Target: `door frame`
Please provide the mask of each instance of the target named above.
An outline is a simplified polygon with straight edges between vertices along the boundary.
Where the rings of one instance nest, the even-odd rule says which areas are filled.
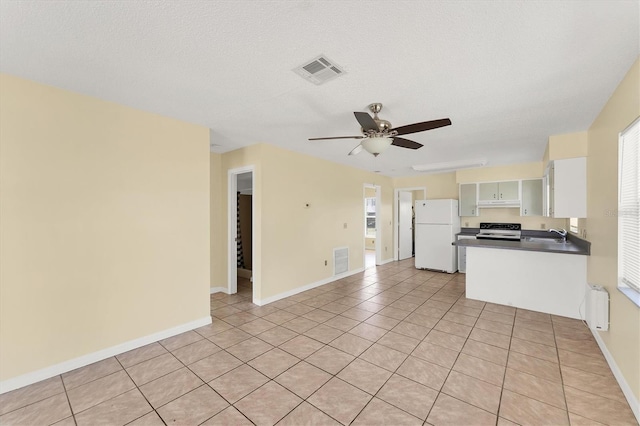
[[[377,185],[364,183],[363,188],[362,206],[363,210],[362,216],[365,223],[362,229],[362,243],[363,269],[366,264],[366,246],[365,242],[366,234],[366,209],[364,201],[366,197],[366,188],[372,188],[375,190],[376,206],[375,218],[376,222],[375,249],[376,255],[376,260],[375,262],[376,266],[382,264],[382,244],[381,239],[382,235],[381,218],[381,186]]]
[[[227,196],[228,211],[227,220],[228,236],[227,241],[228,245],[227,258],[228,279],[227,290],[228,295],[237,293],[237,189],[237,179],[238,175],[250,172],[252,173],[252,201],[251,205],[252,213],[252,241],[255,241],[255,211],[255,165],[250,165],[228,170],[227,179],[228,183]],[[252,275],[252,300],[255,304],[256,299],[257,287],[255,268],[253,268]],[[252,259],[255,266],[255,252],[252,245]]]
[[[398,188],[394,189],[394,229],[393,235],[394,251],[394,261],[398,261],[399,255],[399,219],[398,221],[399,210],[398,206],[399,202],[399,192],[411,192],[419,190],[422,190],[424,199],[426,199],[426,186],[422,186],[420,187],[410,187]]]

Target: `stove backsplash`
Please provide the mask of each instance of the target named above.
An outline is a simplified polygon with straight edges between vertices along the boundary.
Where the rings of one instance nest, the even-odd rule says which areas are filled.
[[[547,230],[550,228],[562,228],[569,229],[569,219],[558,219],[540,216],[534,216],[526,217],[520,216],[520,208],[499,208],[501,209],[480,209],[480,216],[474,217],[461,217],[461,227],[466,228],[479,228],[481,222],[510,223],[522,223],[522,230]]]

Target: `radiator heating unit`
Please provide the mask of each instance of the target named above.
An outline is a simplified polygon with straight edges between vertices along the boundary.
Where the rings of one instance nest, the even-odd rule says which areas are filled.
[[[609,293],[601,286],[588,284],[586,294],[586,322],[592,330],[607,331],[609,324]]]

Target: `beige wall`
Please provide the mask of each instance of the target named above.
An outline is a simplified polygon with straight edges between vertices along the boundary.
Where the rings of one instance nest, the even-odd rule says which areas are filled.
[[[599,334],[620,369],[636,398],[640,400],[640,309],[616,289],[617,285],[617,244],[617,216],[607,213],[617,211],[618,135],[640,115],[640,62],[636,61],[588,130],[588,158],[587,162],[588,202],[588,211],[586,223],[588,239],[592,242],[591,255],[588,260],[588,279],[590,283],[601,285],[608,290],[610,297],[610,330]]]
[[[545,168],[549,160],[553,160],[580,157],[586,157],[588,153],[587,131],[582,131],[568,134],[554,135],[549,137],[547,146],[543,160],[543,165]]]
[[[209,315],[209,142],[207,129],[2,74],[0,80],[0,253],[0,381],[9,379],[174,327],[205,318]]]
[[[364,184],[380,185],[382,202],[380,206],[383,260],[393,258],[392,237],[392,205],[393,189],[389,178],[286,150],[265,143],[230,152],[222,155],[222,168],[219,179],[222,183],[222,222],[211,229],[227,230],[227,171],[232,168],[255,165],[254,184],[254,207],[257,211],[254,220],[259,221],[254,232],[254,250],[260,250],[260,254],[254,252],[254,286],[257,290],[257,297],[262,300],[316,282],[330,278],[333,274],[333,248],[348,246],[350,250],[350,271],[363,267],[364,243]],[[212,273],[216,278],[211,282],[226,282],[227,246],[225,237],[221,240],[224,261],[220,271]]]
[[[459,198],[458,183],[527,179],[532,178],[541,178],[543,174],[542,162],[534,162],[507,166],[489,167],[462,170],[455,172],[396,178],[393,181],[395,188],[414,187],[426,186],[427,199]],[[519,208],[485,208],[480,210],[480,216],[474,217],[461,217],[461,227],[479,227],[480,222],[492,222],[521,223],[524,229],[538,230],[542,228],[547,229],[553,227],[568,227],[567,219],[557,219],[540,216],[521,217]]]
[[[227,228],[222,226],[223,214],[223,204],[226,194],[226,186],[223,188],[222,173],[222,154],[210,153],[210,189],[211,193],[210,200],[210,227],[211,231],[210,244],[210,288],[227,288],[226,269],[226,265],[223,258],[226,252]]]

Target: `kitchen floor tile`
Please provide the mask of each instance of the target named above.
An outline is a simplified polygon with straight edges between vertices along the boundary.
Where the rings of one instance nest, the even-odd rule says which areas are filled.
[[[203,384],[202,380],[187,368],[183,368],[174,372],[155,380],[140,387],[140,390],[151,405],[155,408],[159,407],[189,392]]]
[[[519,424],[541,424],[564,425],[569,425],[568,412],[528,397],[517,394],[508,390],[504,390],[502,394],[499,416]]]
[[[152,411],[152,408],[138,389],[134,389],[117,397],[101,403],[75,415],[75,419],[78,426],[92,426],[100,424],[107,425],[123,425],[132,421]]]
[[[323,324],[321,324],[305,332],[304,335],[322,343],[327,344],[343,334],[343,331],[337,329]]]
[[[400,367],[397,371],[398,374],[422,384],[436,390],[440,390],[446,379],[450,371],[449,369],[437,365],[412,356],[409,356]]]
[[[510,350],[516,352],[545,360],[551,362],[558,363],[558,356],[556,348],[554,347],[513,337],[511,341],[511,346]]]
[[[404,353],[409,354],[415,349],[420,342],[419,340],[397,333],[393,332],[389,332],[383,336],[377,343]]]
[[[569,411],[579,415],[602,423],[616,425],[633,425],[636,420],[631,409],[626,401],[624,403],[599,396],[573,388],[565,386],[564,390]]]
[[[71,410],[68,403],[67,396],[63,393],[59,393],[50,397],[15,410],[0,416],[0,424],[5,425],[29,425],[52,424],[71,416]]]
[[[413,425],[417,426],[421,426],[423,421],[377,398],[373,398],[356,418],[352,424],[354,426],[359,425],[363,426],[376,425],[384,426],[389,425],[405,425],[409,426]]]
[[[78,413],[100,403],[110,399],[135,388],[136,386],[124,370],[120,371],[69,390],[67,394],[73,412]]]
[[[255,358],[272,349],[273,349],[273,346],[256,337],[252,337],[228,348],[226,350],[237,358],[244,362],[247,362]]]
[[[126,371],[138,387],[142,385],[183,367],[183,364],[179,361],[170,353],[167,353],[128,368]]]
[[[283,418],[303,401],[294,394],[275,382],[271,381],[236,403],[235,407],[257,425],[273,425]]]
[[[9,392],[0,395],[0,415],[1,415],[33,403],[46,399],[57,394],[65,392],[60,376],[55,376],[49,379]]]
[[[299,334],[291,330],[278,326],[257,335],[258,338],[274,346],[278,346],[287,341],[299,335]]]
[[[202,426],[253,426],[253,423],[249,420],[241,413],[237,409],[232,406],[230,406],[214,416],[202,424]]]
[[[175,357],[184,364],[188,365],[207,357],[208,356],[220,351],[221,349],[206,339],[204,339],[186,346],[184,346],[172,352]]]
[[[306,399],[329,380],[332,376],[328,373],[304,361],[302,361],[275,378],[275,381],[302,398]]]
[[[376,393],[391,376],[391,372],[368,362],[359,359],[355,359],[336,376],[347,382],[372,395],[375,395]]]
[[[268,377],[273,378],[277,376],[301,360],[278,348],[275,348],[252,360],[248,364]]]
[[[207,385],[204,385],[159,408],[157,412],[166,424],[173,424],[190,425],[199,424],[212,417],[230,405]]]
[[[502,365],[506,365],[509,352],[508,350],[473,340],[468,340],[465,344],[462,353]]]
[[[328,346],[324,347],[307,358],[306,359],[307,362],[328,372],[335,375],[354,359],[355,357],[339,350]]]
[[[504,388],[511,391],[548,404],[566,410],[565,399],[562,384],[558,382],[546,380],[538,377],[509,368],[507,368],[504,384]]]
[[[460,425],[495,425],[497,417],[493,414],[442,393],[440,393],[427,419],[427,423],[434,425],[434,426],[447,425],[455,426]]]
[[[511,337],[503,334],[496,333],[478,328],[474,328],[470,334],[469,339],[495,346],[509,350],[511,342]]]
[[[268,382],[270,379],[245,363],[239,367],[209,382],[209,386],[229,402],[234,403],[261,386]]]
[[[359,358],[369,362],[392,372],[398,368],[407,357],[407,354],[401,352],[376,343],[359,356]]]
[[[337,378],[333,378],[310,397],[308,398],[308,402],[338,421],[345,425],[350,424],[370,400],[372,396],[361,390]]]
[[[189,368],[204,381],[208,382],[237,367],[243,363],[226,351],[220,351],[190,365]]]
[[[384,385],[376,395],[379,398],[423,420],[425,420],[438,395],[438,392],[416,382],[396,374],[394,374]]]
[[[431,328],[421,325],[415,324],[411,322],[405,321],[399,323],[399,324],[391,330],[393,332],[407,336],[413,338],[420,340],[424,339],[428,335],[431,330]]]
[[[298,358],[303,359],[309,356],[326,345],[320,342],[304,335],[300,335],[286,342],[279,346],[282,349]]]
[[[114,356],[106,359],[71,371],[67,373],[62,374],[62,378],[66,391],[75,388],[92,381],[106,376],[116,372],[122,370],[122,366]],[[167,350],[161,349],[164,354]]]
[[[502,387],[505,373],[505,367],[488,361],[461,353],[453,367],[454,370],[487,382]]]
[[[451,369],[459,356],[459,352],[424,341],[418,345],[411,355],[419,358],[439,365],[446,368]]]
[[[560,369],[557,363],[547,361],[526,355],[511,351],[509,355],[507,366],[516,370],[523,372],[548,380],[560,382],[561,380]]]
[[[453,370],[449,375],[442,389],[443,393],[475,406],[491,413],[497,414],[501,396],[502,388]]]
[[[193,331],[189,331],[158,341],[162,346],[169,351],[173,351],[186,345],[191,344],[203,339],[203,337],[197,333]]]

